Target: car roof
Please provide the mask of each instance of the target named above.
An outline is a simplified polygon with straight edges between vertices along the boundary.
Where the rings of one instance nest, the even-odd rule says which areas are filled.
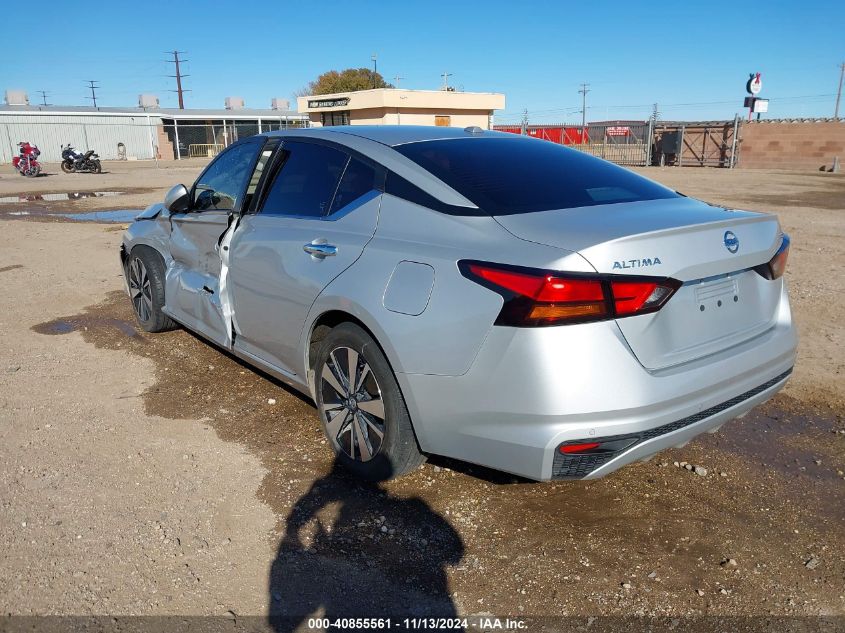
[[[390,147],[394,147],[404,144],[423,141],[461,138],[506,137],[514,139],[515,135],[472,127],[464,128],[429,126],[395,125],[366,126],[347,126],[341,126],[319,127],[292,129],[286,131],[266,133],[269,135],[287,135],[308,130],[308,136],[329,138],[334,136],[337,140],[342,142],[336,135],[353,136],[367,139]]]

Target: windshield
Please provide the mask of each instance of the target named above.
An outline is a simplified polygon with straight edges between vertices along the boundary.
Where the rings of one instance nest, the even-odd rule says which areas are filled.
[[[547,141],[529,138],[493,136],[485,138],[465,138],[414,142],[393,148],[431,173],[492,216],[678,197],[677,193],[628,170],[578,151]]]

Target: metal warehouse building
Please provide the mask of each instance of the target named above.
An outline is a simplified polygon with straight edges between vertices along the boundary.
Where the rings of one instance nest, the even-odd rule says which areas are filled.
[[[154,159],[171,160],[180,158],[213,156],[224,147],[238,139],[265,131],[308,126],[308,117],[286,109],[270,109],[264,110],[240,108],[209,110],[142,108],[5,105],[0,107],[0,163],[9,163],[18,152],[17,142],[28,141],[39,147],[42,162],[61,162],[61,146],[69,143],[79,151],[94,149],[104,160],[120,159],[135,160]]]

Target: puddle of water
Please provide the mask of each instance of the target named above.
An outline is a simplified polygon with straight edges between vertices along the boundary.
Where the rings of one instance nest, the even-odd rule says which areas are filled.
[[[114,328],[126,336],[143,340],[142,336],[131,322],[114,318],[83,315],[83,316],[59,319],[33,326],[33,330],[41,334],[56,335],[66,334],[75,331],[82,331],[92,329]]]
[[[10,196],[0,197],[0,203],[17,203],[22,202],[45,201],[76,200],[85,198],[106,197],[120,195],[125,192],[117,191],[80,191],[78,192],[46,193],[42,194],[20,194],[16,196]]]
[[[83,213],[61,214],[50,214],[50,216],[71,219],[77,221],[112,223],[125,223],[134,221],[135,217],[143,210],[137,209],[123,209],[119,210],[97,211]]]

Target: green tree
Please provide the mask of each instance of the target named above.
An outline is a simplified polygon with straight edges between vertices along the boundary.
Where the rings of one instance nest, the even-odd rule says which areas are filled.
[[[380,73],[375,73],[369,68],[351,68],[340,71],[333,70],[325,72],[298,92],[296,96],[320,95],[344,92],[351,92],[376,88],[393,88],[394,86],[386,82]]]

